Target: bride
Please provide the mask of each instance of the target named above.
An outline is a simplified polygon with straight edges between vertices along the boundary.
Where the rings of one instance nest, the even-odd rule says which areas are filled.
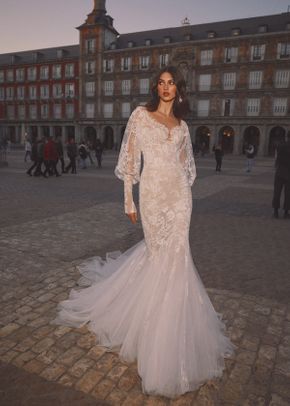
[[[188,240],[192,206],[191,186],[197,176],[187,124],[181,118],[189,111],[185,93],[186,85],[179,71],[174,67],[167,67],[159,73],[152,87],[152,98],[145,107],[136,107],[128,122],[115,172],[116,176],[124,181],[125,212],[132,222],[136,223],[138,216],[132,193],[133,185],[140,181],[140,213],[145,239],[118,257],[104,262],[99,258],[92,258],[80,267],[80,271],[90,280],[91,286],[79,291],[72,290],[69,299],[61,303],[57,323],[72,326],[81,326],[85,324],[96,334],[99,344],[111,348],[118,348],[121,359],[131,363],[137,359],[138,372],[142,380],[143,391],[148,394],[174,397],[196,389],[207,380],[221,376],[224,368],[224,357],[231,354],[234,347],[224,333],[224,326],[214,309],[193,263]],[[143,170],[140,176],[141,156],[143,161]]]

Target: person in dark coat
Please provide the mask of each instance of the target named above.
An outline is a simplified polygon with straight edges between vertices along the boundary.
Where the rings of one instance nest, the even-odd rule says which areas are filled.
[[[63,147],[62,143],[61,138],[60,136],[57,136],[55,141],[58,154],[58,159],[61,163],[61,169],[62,173],[65,173],[65,169],[64,154]],[[57,162],[58,164],[58,161]]]
[[[215,155],[216,165],[216,172],[220,172],[221,170],[222,163],[223,153],[222,145],[219,143],[217,144],[215,144],[213,148],[213,151]]]
[[[33,175],[35,176],[39,176],[42,175],[43,177],[42,166],[43,162],[44,164],[44,151],[45,137],[42,137],[37,143],[37,166],[35,170]]]
[[[103,150],[103,146],[100,140],[101,139],[96,139],[95,151],[95,155],[98,163],[98,168],[102,168],[102,158]]]
[[[57,170],[56,166],[58,158],[58,154],[56,144],[52,138],[53,137],[49,137],[44,147],[44,159],[46,168],[44,172],[44,176],[51,175],[51,176],[55,174],[56,177],[59,177],[60,175]]]
[[[26,173],[30,176],[32,176],[32,171],[37,167],[38,161],[38,157],[37,150],[38,144],[36,139],[35,139],[32,144],[31,153],[30,158],[33,163],[31,167],[28,169]]]
[[[274,181],[274,192],[273,197],[272,206],[274,210],[274,217],[279,219],[280,198],[284,187],[284,218],[289,218],[290,202],[290,131],[288,131],[286,142],[285,142],[278,146],[277,151],[276,164],[275,162],[276,169]]]
[[[67,155],[70,161],[70,162],[65,169],[66,174],[71,168],[71,173],[74,174],[76,174],[76,160],[78,153],[77,145],[76,144],[74,138],[71,138],[68,143],[67,146]]]

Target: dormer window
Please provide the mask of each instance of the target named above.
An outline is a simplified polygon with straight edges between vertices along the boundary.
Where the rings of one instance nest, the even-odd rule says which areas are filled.
[[[190,41],[192,39],[192,35],[190,34],[185,34],[184,37],[185,42],[186,41]]]
[[[152,45],[152,40],[150,39],[146,39],[145,41],[145,45],[148,46]]]
[[[40,53],[38,52],[33,52],[32,55],[33,62],[37,62],[40,56]]]
[[[168,43],[167,44],[171,42],[171,37],[169,36],[165,36],[164,39],[164,43]]]
[[[64,50],[62,49],[57,49],[57,59],[62,59],[64,56]]]
[[[241,33],[241,29],[239,28],[233,28],[231,32],[232,36],[239,36]]]
[[[19,56],[17,55],[12,55],[11,58],[11,64],[14,64],[18,62],[19,58]]]
[[[258,33],[266,33],[268,30],[268,26],[266,25],[260,25],[258,28]]]
[[[216,36],[216,32],[214,31],[208,31],[207,33],[207,37],[210,38],[215,38]]]
[[[134,42],[132,41],[128,41],[128,45],[127,43],[128,47],[129,48],[135,47],[134,46]]]
[[[110,44],[110,48],[111,50],[115,50],[117,46],[118,45],[114,42]]]

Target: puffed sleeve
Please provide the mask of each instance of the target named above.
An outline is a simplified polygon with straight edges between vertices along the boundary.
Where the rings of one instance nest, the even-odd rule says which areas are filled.
[[[124,199],[125,213],[129,214],[137,211],[133,199],[133,192],[132,194],[133,185],[139,182],[140,178],[141,152],[139,146],[137,134],[142,112],[142,109],[139,107],[134,110],[129,119],[127,124],[122,143],[117,165],[115,169],[115,175],[120,179],[124,181]]]
[[[180,153],[180,161],[186,173],[189,185],[191,186],[193,184],[196,177],[196,168],[192,149],[192,145],[190,135],[187,124],[183,121],[184,129],[184,138],[181,146]]]

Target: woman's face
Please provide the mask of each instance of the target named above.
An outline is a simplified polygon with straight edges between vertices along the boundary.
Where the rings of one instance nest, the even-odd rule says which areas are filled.
[[[169,72],[165,72],[163,73],[162,73],[160,77],[159,77],[157,89],[160,99],[166,102],[172,101],[176,96],[177,90],[176,85],[172,76]]]

